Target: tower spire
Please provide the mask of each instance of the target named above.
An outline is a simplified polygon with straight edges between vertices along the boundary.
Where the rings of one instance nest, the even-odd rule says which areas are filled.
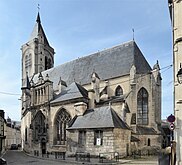
[[[39,13],[40,10],[40,5],[39,3],[37,7]]]
[[[132,28],[133,36],[133,42],[135,39],[134,36],[135,38],[134,33],[134,28]]]
[[[39,3],[37,7],[38,11],[36,22],[38,23],[41,23],[39,11],[40,11],[40,7]]]
[[[38,11],[36,22],[40,24],[41,22],[39,13]]]

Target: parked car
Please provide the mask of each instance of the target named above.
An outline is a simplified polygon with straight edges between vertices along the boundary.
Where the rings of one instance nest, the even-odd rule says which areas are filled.
[[[7,163],[5,159],[4,158],[0,158],[0,165],[7,165]]]
[[[15,144],[11,144],[11,145],[10,149],[13,150],[17,150],[18,148],[19,147]]]

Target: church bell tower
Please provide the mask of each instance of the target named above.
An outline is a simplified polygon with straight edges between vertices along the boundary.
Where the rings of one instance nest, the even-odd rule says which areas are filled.
[[[54,67],[54,49],[50,46],[44,31],[42,26],[40,16],[38,11],[36,22],[36,23],[31,34],[29,41],[23,45],[22,46],[21,48],[22,52],[22,86],[23,88],[26,84],[26,78],[28,74],[29,79],[31,79],[33,75]]]

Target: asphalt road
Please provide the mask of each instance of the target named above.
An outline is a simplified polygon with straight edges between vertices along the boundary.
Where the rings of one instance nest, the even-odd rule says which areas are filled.
[[[8,151],[7,151],[4,156],[2,157],[6,159],[8,165],[73,165],[73,163],[62,162],[50,160],[45,160],[32,157],[25,154],[24,152],[15,150],[10,150]]]
[[[73,162],[69,162],[57,160],[52,159],[52,160],[38,158],[26,155],[24,152],[15,150],[8,150],[4,156],[3,154],[3,159],[4,157],[7,161],[7,164],[10,165],[75,165],[78,163]],[[157,157],[147,157],[144,159],[131,159],[128,161],[127,161],[123,159],[121,163],[120,161],[118,164],[135,165],[168,165],[168,163],[167,163],[169,160],[167,156],[163,157],[159,157],[161,156]],[[92,159],[92,164],[94,165],[95,163],[98,164],[98,160],[94,163]],[[87,164],[86,162],[83,164]],[[81,161],[80,164],[82,164]],[[102,164],[104,165],[104,163]]]

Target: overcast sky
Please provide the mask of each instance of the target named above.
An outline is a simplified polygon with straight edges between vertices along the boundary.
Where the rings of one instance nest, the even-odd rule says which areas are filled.
[[[159,61],[163,80],[162,81],[162,117],[165,118],[173,112],[173,83],[172,68],[164,69],[165,68],[172,64],[172,40],[171,25],[168,8],[167,0],[36,0],[0,0],[0,87],[0,109],[3,109],[8,117],[9,116],[12,120],[21,120],[20,106],[21,88],[21,45],[27,42],[33,29],[35,23],[38,10],[37,7],[40,3],[40,11],[41,21],[50,44],[55,50],[55,66],[98,51],[132,40],[133,36],[132,29],[134,29],[134,39],[152,68],[158,59]]]

